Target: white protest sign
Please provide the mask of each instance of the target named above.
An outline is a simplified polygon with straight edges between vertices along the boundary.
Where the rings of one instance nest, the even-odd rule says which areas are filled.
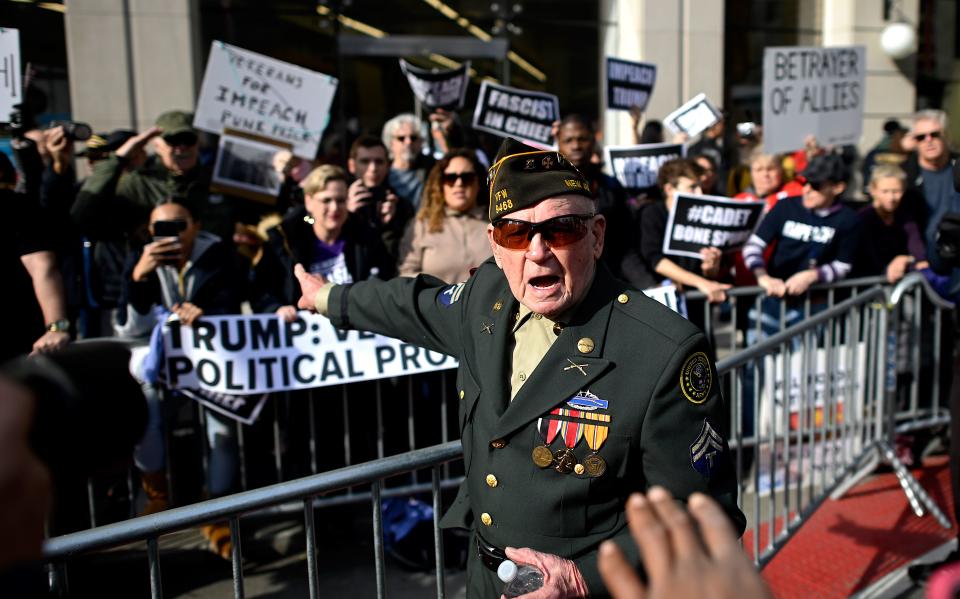
[[[684,133],[692,138],[699,134],[721,119],[721,113],[709,100],[704,93],[700,93],[667,116],[662,122],[675,133]]]
[[[0,27],[0,122],[9,122],[10,114],[14,106],[22,102],[21,57],[20,59],[19,30]]]
[[[373,333],[337,330],[324,316],[302,312],[296,321],[287,324],[273,314],[217,316],[205,317],[189,326],[183,326],[177,320],[167,323],[164,332],[166,383],[171,388],[194,388],[233,395],[243,395],[319,387],[454,368],[459,364],[453,357]]]
[[[329,121],[329,111],[337,86],[335,78],[217,41],[213,41],[196,109],[194,124],[196,128],[220,135],[225,128],[241,131],[291,144],[295,155],[308,159],[314,159],[323,132]]]
[[[676,287],[672,285],[667,285],[659,287],[646,289],[642,291],[646,296],[662,304],[675,312],[680,313],[679,305]]]
[[[765,49],[763,65],[763,99],[764,151],[772,154],[803,149],[805,136],[813,134],[821,145],[844,145],[857,143],[862,133],[863,105],[865,93],[866,54],[864,46],[846,47],[770,47]]]

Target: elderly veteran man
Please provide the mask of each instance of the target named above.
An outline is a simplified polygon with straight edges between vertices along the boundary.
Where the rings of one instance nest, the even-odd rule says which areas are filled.
[[[725,440],[728,416],[704,335],[686,320],[614,278],[600,262],[607,222],[596,213],[589,184],[558,151],[541,151],[507,139],[490,170],[489,239],[494,257],[482,264],[468,281],[450,286],[428,276],[334,287],[296,267],[303,293],[299,306],[327,314],[336,325],[380,332],[459,358],[460,429],[467,477],[441,524],[473,530],[467,589],[469,597],[498,597],[503,587],[494,570],[506,557],[519,564],[534,564],[544,572],[544,587],[529,597],[560,598],[606,595],[597,567],[597,548],[602,541],[613,538],[636,565],[640,559],[626,527],[624,504],[629,494],[660,484],[682,500],[698,490],[717,498],[741,532],[745,519],[736,506],[735,482]]]

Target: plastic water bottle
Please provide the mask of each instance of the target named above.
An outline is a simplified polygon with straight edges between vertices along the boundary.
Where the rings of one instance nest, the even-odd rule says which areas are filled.
[[[504,588],[503,595],[508,598],[518,597],[537,590],[543,586],[544,579],[543,574],[538,568],[529,565],[525,565],[518,567],[512,560],[504,560],[497,569],[497,575],[506,584]]]

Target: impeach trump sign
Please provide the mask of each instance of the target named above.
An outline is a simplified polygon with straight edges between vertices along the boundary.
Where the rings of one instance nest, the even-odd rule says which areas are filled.
[[[175,319],[167,323],[163,331],[165,355],[166,383],[169,388],[200,389],[221,394],[246,395],[319,387],[455,368],[458,362],[450,356],[373,333],[337,330],[328,319],[319,315],[301,312],[295,321],[287,323],[272,314],[206,316],[187,327]]]
[[[473,128],[504,137],[513,137],[540,147],[548,147],[552,139],[551,127],[553,122],[559,119],[559,103],[556,95],[522,90],[485,81],[481,85],[473,119]]]
[[[864,106],[866,63],[864,46],[846,47],[771,47],[765,49],[763,65],[763,95],[764,151],[773,154],[801,149],[806,135],[813,134],[821,145],[845,145],[857,143],[861,135]]]
[[[684,256],[700,258],[700,250],[704,248],[715,247],[726,253],[740,249],[750,236],[757,225],[765,205],[764,201],[740,201],[714,196],[696,195],[679,193],[674,196],[673,206],[669,214],[664,237],[663,253],[669,255]]]
[[[308,159],[315,158],[321,136],[329,121],[329,110],[338,84],[335,78],[217,41],[213,41],[194,117],[194,127],[218,135],[227,129],[244,132],[290,144],[295,155]]]

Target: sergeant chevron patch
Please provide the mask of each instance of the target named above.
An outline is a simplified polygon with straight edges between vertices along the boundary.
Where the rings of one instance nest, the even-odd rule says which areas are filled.
[[[447,287],[439,294],[438,299],[441,304],[448,307],[455,303],[460,299],[465,283],[461,282]]]
[[[705,418],[700,434],[690,447],[691,464],[696,471],[706,478],[710,478],[720,465],[721,458],[726,449],[726,441],[712,426]]]

